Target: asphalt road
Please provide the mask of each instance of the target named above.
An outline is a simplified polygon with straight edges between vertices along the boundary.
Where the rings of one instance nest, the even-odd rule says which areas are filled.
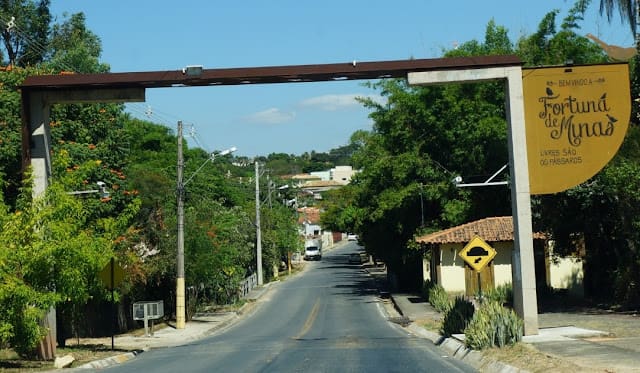
[[[106,369],[111,372],[293,372],[474,372],[473,368],[457,360],[441,356],[442,352],[428,340],[414,337],[397,325],[389,322],[372,279],[360,266],[348,263],[348,254],[358,249],[356,242],[350,242],[337,249],[324,253],[322,261],[307,262],[307,268],[303,273],[285,281],[264,296],[268,298],[254,314],[221,333],[185,346],[152,350],[129,362]]]

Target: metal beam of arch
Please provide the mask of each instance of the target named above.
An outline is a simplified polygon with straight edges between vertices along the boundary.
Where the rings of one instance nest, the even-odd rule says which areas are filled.
[[[460,57],[431,59],[416,59],[389,61],[363,62],[354,61],[346,63],[299,65],[260,67],[205,69],[198,75],[189,75],[183,70],[90,74],[76,74],[29,76],[22,85],[22,89],[27,91],[56,90],[80,90],[131,87],[146,88],[158,88],[178,86],[206,86],[309,82],[353,80],[365,80],[389,78],[406,78],[409,72],[444,70],[476,69],[492,67],[522,65],[520,58],[513,55],[499,55],[497,56]]]

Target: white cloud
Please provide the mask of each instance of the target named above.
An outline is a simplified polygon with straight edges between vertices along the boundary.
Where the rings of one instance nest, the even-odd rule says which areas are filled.
[[[354,94],[330,94],[310,98],[303,101],[299,104],[303,107],[317,108],[326,111],[333,111],[355,107],[362,107],[362,104],[355,99],[359,97],[364,98],[369,98],[378,103],[384,103],[384,99],[382,96],[369,94],[370,95]]]
[[[247,120],[254,123],[279,124],[289,122],[293,120],[296,116],[295,112],[284,112],[277,108],[269,108],[269,109],[252,114],[246,117]]]

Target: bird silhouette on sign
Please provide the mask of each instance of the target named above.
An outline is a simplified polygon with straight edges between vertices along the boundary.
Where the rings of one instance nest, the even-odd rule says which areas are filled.
[[[546,94],[549,96],[553,96],[553,94],[554,94],[552,89],[548,87],[546,89]]]
[[[614,123],[617,122],[617,119],[609,114],[606,114],[607,118],[609,119],[610,123]]]

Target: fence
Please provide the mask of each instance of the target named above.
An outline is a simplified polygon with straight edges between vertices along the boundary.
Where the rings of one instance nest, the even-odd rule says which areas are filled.
[[[257,274],[255,273],[250,276],[246,278],[240,283],[239,290],[239,294],[240,298],[245,298],[250,291],[257,286]]]

